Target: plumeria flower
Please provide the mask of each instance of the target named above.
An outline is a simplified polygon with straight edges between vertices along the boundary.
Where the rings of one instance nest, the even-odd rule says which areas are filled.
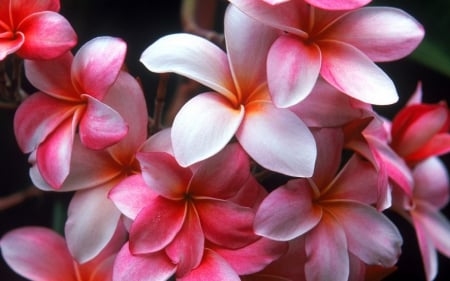
[[[413,51],[421,41],[424,35],[423,27],[413,18],[402,10],[386,7],[366,7],[345,11],[332,11],[319,9],[302,0],[288,1],[275,5],[271,5],[263,1],[245,0],[230,0],[230,2],[247,14],[264,23],[283,31],[270,48],[267,60],[268,85],[275,104],[281,107],[291,106],[303,100],[312,90],[319,75],[336,88],[352,97],[371,104],[391,104],[399,99],[393,82],[374,62],[392,61],[404,57]],[[332,7],[336,1],[309,1],[312,5],[328,2]]]
[[[102,102],[119,75],[126,54],[126,44],[121,39],[109,37],[97,37],[83,45],[74,57],[69,52],[53,60],[39,61],[25,60],[26,77],[39,91],[32,95],[19,106],[14,119],[14,129],[17,141],[23,152],[28,153],[36,151],[36,159],[39,170],[44,179],[55,189],[60,188],[69,173],[73,142],[77,131],[83,144],[92,149],[102,149],[119,141],[127,134],[128,126],[121,116],[114,109]],[[126,91],[122,95],[127,96]]]
[[[176,115],[172,128],[172,139],[174,155],[181,166],[187,166],[215,155],[235,136],[247,153],[260,165],[270,170],[292,176],[311,176],[314,166],[316,151],[313,136],[303,122],[293,113],[286,109],[279,109],[272,104],[267,87],[265,69],[267,52],[276,35],[274,30],[253,20],[239,11],[231,5],[225,14],[225,36],[227,47],[227,54],[206,39],[186,34],[177,34],[163,37],[146,49],[142,55],[141,60],[148,69],[155,72],[174,72],[188,77],[210,87],[212,91],[199,94],[187,102]]]
[[[437,251],[450,258],[450,221],[439,211],[448,204],[450,187],[449,180],[446,168],[442,161],[436,157],[431,157],[417,164],[413,169],[414,183],[413,195],[409,196],[399,189],[394,189],[393,196],[393,209],[409,221],[414,226],[421,254],[426,276],[426,280],[434,280],[438,272],[438,262]]]
[[[20,275],[30,280],[37,281],[63,280],[66,281],[111,281],[114,261],[117,253],[125,242],[125,237],[126,231],[122,228],[118,229],[110,243],[105,248],[96,258],[89,262],[81,264],[73,259],[62,236],[50,229],[42,227],[36,227],[30,226],[15,229],[5,234],[0,241],[0,247],[2,251],[3,258],[12,269]]]
[[[305,2],[306,2],[313,6],[327,10],[346,10],[358,8],[363,6],[372,1],[370,0],[305,0]],[[291,0],[261,0],[263,1],[270,4],[274,5],[289,1],[293,1]],[[292,0],[295,1],[297,0]]]
[[[18,0],[0,0],[0,61],[10,54],[15,53],[19,56],[26,59],[48,59],[55,58],[70,50],[77,42],[77,37],[75,32],[69,22],[62,16],[58,12],[60,8],[60,4],[59,0],[44,0],[40,1]]]
[[[140,168],[136,158],[136,154],[142,147],[147,146],[157,146],[145,143],[147,136],[148,113],[142,88],[135,78],[122,70],[103,100],[104,104],[119,113],[129,125],[128,134],[119,142],[103,150],[92,150],[85,147],[81,142],[79,138],[75,138],[70,166],[70,172],[66,179],[58,190],[59,192],[76,191],[70,202],[68,210],[68,217],[65,227],[65,233],[69,249],[76,260],[80,262],[85,262],[96,256],[105,246],[111,238],[120,221],[121,213],[108,198],[108,194],[111,189],[129,176],[140,173]],[[38,188],[48,191],[56,190],[46,182],[37,164],[34,164],[29,172],[33,182]]]
[[[354,274],[351,264],[351,254],[367,265],[377,265],[385,267],[392,267],[396,262],[401,250],[402,238],[398,230],[390,220],[372,206],[377,200],[377,173],[372,164],[356,155],[352,156],[336,176],[336,172],[341,163],[341,156],[344,140],[340,129],[325,129],[318,129],[315,134],[318,148],[318,157],[314,174],[311,179],[294,179],[270,193],[264,200],[257,211],[254,225],[256,233],[267,238],[284,241],[289,241],[298,237],[304,237],[306,261],[304,265],[306,280],[346,280]]]

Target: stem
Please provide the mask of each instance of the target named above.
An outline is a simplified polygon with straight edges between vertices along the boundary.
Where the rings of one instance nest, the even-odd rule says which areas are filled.
[[[154,107],[154,116],[152,124],[150,128],[150,134],[153,134],[161,130],[162,126],[162,118],[167,91],[167,86],[170,75],[167,73],[162,73],[164,74],[160,74],[160,77],[157,90]]]

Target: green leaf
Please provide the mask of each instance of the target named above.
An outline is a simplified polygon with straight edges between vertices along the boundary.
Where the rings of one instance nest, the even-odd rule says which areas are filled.
[[[435,43],[430,40],[424,39],[417,49],[411,54],[411,58],[420,63],[450,78],[450,53],[446,52],[447,48],[441,46]]]

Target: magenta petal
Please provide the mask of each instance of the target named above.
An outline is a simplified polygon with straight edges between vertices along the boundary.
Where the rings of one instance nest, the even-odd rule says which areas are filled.
[[[243,118],[244,112],[243,108],[239,106],[235,107],[226,99],[222,96],[212,92],[208,92],[196,96],[186,103],[177,114],[174,120],[172,128],[172,141],[174,153],[177,160],[182,166],[188,166],[192,164],[205,159],[219,152],[231,139],[237,130]]]
[[[130,242],[131,252],[134,254],[154,253],[166,247],[175,237],[179,232],[183,225],[186,216],[187,208],[187,204],[183,201],[176,202],[161,197],[157,197],[144,208],[140,211],[132,225],[130,231]]]
[[[59,280],[72,281],[76,280],[74,264],[63,238],[52,230],[41,227],[23,227],[11,231],[5,234],[0,241],[0,245],[3,257],[7,264],[15,271],[22,276],[30,280]]]
[[[128,131],[128,125],[118,112],[112,108],[89,95],[82,95],[83,98],[87,99],[87,105],[86,110],[80,122],[79,129],[80,138],[83,144],[92,149],[100,150],[112,145],[124,138]]]
[[[134,255],[130,253],[129,245],[127,242],[122,248],[116,258],[113,271],[113,280],[122,281],[129,280],[152,281],[166,281],[176,272],[176,267],[162,251],[155,253],[143,255]]]
[[[398,95],[395,86],[390,78],[364,54],[353,46],[341,42],[333,41],[327,41],[323,40],[318,42],[322,52],[322,67],[320,72],[323,78],[336,88],[352,97],[367,103],[379,105],[386,105],[395,103],[398,99]]]
[[[46,11],[50,11],[59,12],[60,8],[60,1],[56,0],[43,0],[35,2],[35,1],[31,2],[26,0],[14,0],[12,1],[8,0],[1,3],[9,3],[11,15],[13,18],[12,20],[17,23],[21,22],[24,18],[32,14],[41,12]]]
[[[6,39],[1,38],[1,32],[0,35],[0,61],[4,60],[4,58],[10,54],[15,53],[23,44],[25,40],[23,33],[19,32],[15,34],[16,38],[14,40]]]
[[[105,36],[97,37],[89,41],[80,48],[74,58],[72,66],[72,78],[74,83],[80,92],[90,95],[100,100],[102,100],[107,91],[118,77],[125,58],[127,48],[126,44],[122,39]]]
[[[24,19],[17,28],[25,35],[25,42],[19,50],[18,55],[24,58],[36,60],[39,59],[52,59],[60,56],[76,45],[77,41],[77,35],[68,21],[61,15],[55,12],[45,11],[44,12],[36,13],[29,16]]]
[[[305,0],[305,1],[313,6],[326,10],[349,10],[359,8],[371,2],[373,0]]]
[[[288,107],[298,103],[307,97],[313,88],[319,75],[321,64],[321,55],[320,50],[316,44],[307,44],[295,37],[287,36],[280,36],[275,42],[270,49],[267,60],[267,68],[268,84],[273,100],[274,104],[280,107]]]
[[[322,216],[322,209],[313,203],[314,195],[313,191],[306,180],[301,179],[289,181],[285,186],[280,187],[273,191],[264,199],[255,216],[254,227],[256,233],[274,240],[285,241],[291,240],[305,233],[315,226],[320,220]]]

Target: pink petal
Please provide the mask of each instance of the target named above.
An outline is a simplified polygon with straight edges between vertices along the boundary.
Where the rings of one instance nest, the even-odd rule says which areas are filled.
[[[335,41],[327,41],[323,40],[317,42],[321,49],[322,53],[322,67],[320,72],[323,78],[336,88],[352,97],[367,103],[379,105],[386,105],[394,103],[398,100],[398,97],[395,86],[390,78],[363,53],[350,45]]]
[[[147,186],[160,195],[166,198],[177,200],[183,199],[187,191],[188,185],[192,175],[191,170],[179,166],[173,156],[163,152],[139,152],[137,155],[142,171],[142,176]]]
[[[324,215],[319,224],[306,234],[305,241],[306,258],[305,269],[306,280],[329,280],[344,281],[348,280],[349,272],[349,255],[347,251],[347,243],[346,234],[340,225],[333,217],[328,214]]]
[[[153,201],[148,202],[147,206],[140,211],[130,229],[130,242],[131,252],[134,254],[154,253],[166,247],[175,237],[179,232],[182,227],[185,220],[187,209],[187,204],[183,201],[174,201],[161,197],[156,197]]]
[[[189,187],[189,193],[193,196],[227,199],[236,194],[245,183],[250,175],[250,161],[244,150],[237,144],[230,144],[217,154],[203,161],[200,166],[195,172],[191,180]]]
[[[76,192],[70,203],[68,210],[68,218],[65,227],[65,233],[68,246],[71,253],[78,262],[83,263],[92,259],[102,251],[112,238],[118,226],[120,216],[120,212],[116,209],[114,204],[106,197],[112,186],[105,186],[103,187],[89,189]]]
[[[253,231],[253,225],[254,213],[252,209],[240,206],[228,201],[209,199],[205,199],[201,200],[195,200],[195,206],[199,216],[206,239],[213,243],[223,247],[235,249],[245,246],[256,240],[257,238]]]
[[[22,21],[26,17],[32,14],[44,11],[50,11],[59,12],[60,8],[60,1],[56,0],[44,0],[38,1],[16,0],[12,0],[14,1],[9,0],[4,3],[8,2],[10,6],[10,10],[13,22],[18,23]]]
[[[450,193],[449,186],[449,178],[446,166],[444,164],[438,157],[431,157],[421,162],[415,166],[413,171],[414,183],[414,199],[426,202],[435,207],[437,210],[445,207],[449,200]]]
[[[134,255],[130,253],[129,244],[126,243],[118,254],[114,265],[113,274],[113,280],[129,280],[152,281],[166,281],[175,273],[176,267],[163,252],[159,252],[145,255]]]
[[[126,178],[118,184],[109,192],[108,197],[113,201],[115,205],[120,211],[123,214],[130,219],[135,220],[139,212],[144,208],[158,196],[158,194],[152,191],[145,183],[141,175],[137,174],[138,175],[133,175]]]
[[[344,16],[326,31],[323,38],[345,42],[357,48],[367,55],[372,61],[388,61],[397,60],[408,55],[417,47],[424,37],[424,29],[420,23],[407,13],[399,9],[388,7],[367,7],[350,12]]]
[[[450,151],[450,134],[446,133],[440,133],[435,135],[424,145],[418,151],[407,156],[407,161],[418,161],[434,156],[438,156],[446,154]]]
[[[23,227],[11,231],[5,234],[0,241],[0,245],[3,257],[7,264],[15,271],[22,276],[30,280],[62,280],[73,281],[77,280],[74,269],[72,257],[70,255],[64,240],[61,236],[49,229],[41,227]]]
[[[2,37],[3,33],[0,33],[0,61],[4,60],[6,56],[15,52],[20,49],[23,44],[25,40],[23,33],[19,32],[18,32],[13,35],[11,33],[11,35],[16,37],[14,39],[10,39],[8,38],[9,36],[5,38]]]
[[[321,55],[319,47],[315,44],[306,44],[298,38],[290,36],[280,36],[272,46],[269,52],[267,60],[267,68],[268,84],[274,103],[280,107],[288,107],[298,103],[307,97],[313,88],[319,75],[321,63]]]
[[[177,114],[174,120],[172,128],[172,141],[174,153],[177,160],[182,166],[188,166],[192,164],[205,159],[219,152],[231,139],[237,130],[243,118],[244,112],[242,107],[235,107],[227,100],[223,97],[215,93],[210,92],[197,95],[186,103]]]
[[[387,267],[394,266],[401,252],[402,238],[398,230],[390,220],[371,206],[358,203],[354,201],[341,202],[337,201],[326,205],[332,214],[343,228],[347,237],[349,251],[360,258],[361,260],[370,265],[379,265]]]
[[[221,281],[225,280],[230,281],[239,281],[241,280],[238,275],[228,263],[221,257],[216,253],[209,249],[205,249],[202,262],[201,262],[200,266],[195,269],[189,274],[181,278],[177,278],[178,281],[197,281],[201,280],[216,281]]]
[[[177,271],[176,273],[177,277],[183,277],[200,264],[203,256],[205,239],[200,221],[195,208],[189,207],[188,208],[187,214],[183,225],[178,234],[174,239],[167,247],[165,251],[166,253],[173,263],[177,264]]]
[[[20,56],[27,59],[51,59],[56,58],[67,52],[77,44],[77,36],[73,28],[67,20],[61,15],[55,12],[45,11],[46,12],[35,13],[24,19],[17,28],[24,34],[25,38],[24,43],[17,53]]]
[[[103,103],[91,96],[87,95],[83,95],[81,96],[87,100],[87,106],[79,125],[79,132],[82,143],[91,149],[101,150],[118,142],[125,137],[128,132],[128,125],[126,122],[118,112],[109,106]]]
[[[329,10],[349,10],[359,8],[371,2],[373,0],[341,0],[335,1],[337,0],[306,0],[304,1],[314,6],[322,9]]]
[[[159,73],[174,72],[178,74],[192,79],[222,94],[232,102],[236,102],[235,92],[236,92],[230,70],[227,56],[220,48],[209,41],[200,37],[189,34],[173,34],[161,38],[146,49],[142,54],[140,60],[150,71]]]
[[[300,119],[293,113],[286,109],[280,109],[268,102],[255,102],[246,106],[246,111],[245,118],[236,135],[236,136],[246,152],[260,165],[270,170],[290,176],[299,177],[310,177],[313,173],[316,156],[316,146],[315,141],[310,131]]]
[[[117,78],[123,64],[125,57],[127,48],[126,44],[122,39],[105,36],[97,37],[84,44],[78,51],[74,58],[71,71],[72,73],[72,80],[78,91],[92,96],[101,101],[108,90]]]
[[[313,203],[314,195],[313,191],[306,180],[300,179],[290,181],[285,185],[274,190],[264,200],[260,206],[256,214],[254,224],[254,229],[257,234],[274,240],[285,241],[291,240],[311,230],[320,220],[322,216],[322,209]]]
[[[166,128],[152,135],[143,143],[141,148],[140,151],[145,152],[165,152],[173,156],[173,152],[171,140],[171,128]]]

